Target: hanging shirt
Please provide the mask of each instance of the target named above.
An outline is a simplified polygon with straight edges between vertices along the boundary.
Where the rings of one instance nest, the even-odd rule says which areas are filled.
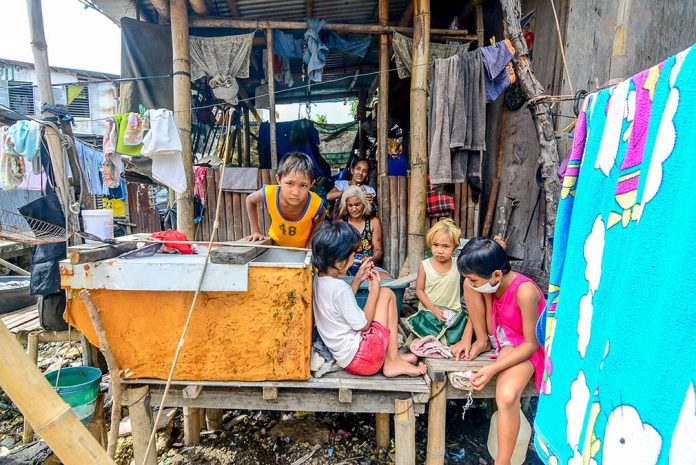
[[[314,221],[319,215],[323,208],[324,202],[322,198],[313,192],[309,193],[305,210],[298,220],[288,220],[284,218],[279,205],[280,186],[276,185],[264,185],[263,188],[264,203],[271,218],[271,224],[268,234],[275,244],[288,247],[297,247],[301,248],[305,246],[311,235],[314,225]]]

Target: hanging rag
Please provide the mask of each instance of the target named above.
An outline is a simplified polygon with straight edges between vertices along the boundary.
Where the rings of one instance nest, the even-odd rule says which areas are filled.
[[[232,167],[230,168],[224,168],[225,172],[224,179],[220,187],[222,190],[240,193],[253,193],[260,188],[258,180],[259,176],[259,169],[252,167]]]
[[[274,29],[273,32],[274,45],[273,50],[274,54],[283,58],[302,59],[303,53],[304,40],[301,38],[296,38],[293,34]]]
[[[496,100],[506,89],[511,84],[515,82],[516,78],[512,68],[511,61],[515,52],[514,48],[509,40],[505,39],[504,41],[498,42],[494,45],[485,47],[478,49],[482,56],[485,72],[486,102],[490,103]]]
[[[307,19],[308,27],[305,36],[306,48],[303,55],[303,60],[307,67],[307,75],[310,82],[322,82],[322,77],[323,69],[325,65],[329,49],[320,39],[319,32],[327,21],[322,19]]]
[[[32,162],[38,155],[41,142],[41,125],[33,120],[20,120],[8,128],[7,133],[11,140],[14,148],[14,152],[25,158],[28,162]]]
[[[150,128],[143,141],[142,154],[152,159],[152,175],[154,179],[178,193],[186,191],[187,183],[182,156],[182,146],[179,131],[174,120],[172,111],[165,109],[154,109],[147,112],[146,116],[149,120]]]
[[[204,37],[190,36],[191,76],[194,81],[206,75],[213,77],[209,83],[215,97],[234,105],[238,102],[237,96],[239,89],[237,78],[249,78],[250,55],[252,47],[254,32],[247,34],[218,37]]]
[[[26,172],[25,159],[20,155],[16,153],[11,137],[9,135],[9,128],[4,127],[0,127],[0,136],[2,143],[0,149],[0,189],[8,191],[18,188],[23,182]]]
[[[128,120],[131,113],[120,115],[114,115],[114,118],[117,132],[116,145],[116,153],[124,155],[137,156],[141,155],[142,143],[135,145],[128,145],[125,141],[126,131],[128,127]],[[110,160],[115,164],[119,164],[118,174],[122,172],[122,163],[114,157]]]
[[[104,161],[104,157],[103,152],[82,142],[76,138],[75,145],[82,170],[84,180],[89,193],[95,195],[101,196],[106,194],[106,190],[101,175],[101,171]]]
[[[392,44],[393,46],[395,61],[399,78],[403,79],[411,75],[413,43],[413,39],[394,31]],[[448,58],[458,54],[468,52],[470,48],[470,43],[460,45],[454,44],[440,44],[430,42],[429,66],[432,67],[434,60]]]
[[[457,81],[445,83],[452,92],[452,85],[457,94],[453,108],[454,112],[450,148],[474,151],[485,150],[486,93],[485,74],[483,67],[483,61],[480,53],[474,51],[458,55],[460,68],[457,77]]]
[[[585,98],[581,108],[558,208],[548,301],[540,322],[545,325],[540,335],[547,352],[535,424],[535,449],[544,463],[593,463],[693,464],[696,429],[696,340],[689,328],[696,326],[696,288],[686,279],[683,284],[672,284],[676,270],[691,270],[695,255],[681,238],[692,237],[696,221],[693,191],[696,138],[692,114],[696,101],[696,46],[685,50],[611,88],[603,89]],[[657,341],[664,335],[670,342],[657,344],[657,356],[646,356],[646,341]],[[580,124],[583,113],[587,124]]]
[[[326,31],[326,46],[332,50],[338,50],[346,54],[349,54],[360,58],[364,58],[370,46],[372,40],[372,36],[366,36],[360,39],[352,40],[345,39],[336,32],[334,31]]]
[[[458,371],[454,372],[448,372],[448,379],[451,385],[455,388],[461,390],[468,391],[472,390],[471,377],[475,374],[471,371]]]
[[[125,124],[123,140],[123,145],[133,146],[137,146],[142,143],[145,131],[144,121],[141,117],[139,113],[129,112],[124,122],[122,119],[122,124]]]
[[[118,144],[118,124],[121,120],[121,115],[117,115],[107,119],[107,128],[103,138],[103,154],[102,177],[104,184],[108,188],[119,186],[121,173],[123,172],[123,164],[120,155],[116,153],[116,148]]]
[[[425,358],[445,359],[454,358],[450,348],[443,345],[436,337],[429,335],[412,342],[409,347],[410,351],[417,356]]]
[[[18,187],[18,189],[33,191],[45,191],[47,179],[47,175],[42,166],[40,157],[38,157],[31,163],[25,163],[26,172],[23,181]]]
[[[194,195],[199,197],[203,201],[205,201],[205,188],[206,176],[208,168],[203,166],[193,166]]]

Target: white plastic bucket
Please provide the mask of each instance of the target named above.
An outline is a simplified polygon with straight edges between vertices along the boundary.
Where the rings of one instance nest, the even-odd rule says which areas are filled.
[[[85,232],[92,234],[102,239],[109,239],[113,238],[113,210],[107,209],[101,210],[82,210],[82,214]],[[86,240],[86,243],[97,243],[96,241]]]

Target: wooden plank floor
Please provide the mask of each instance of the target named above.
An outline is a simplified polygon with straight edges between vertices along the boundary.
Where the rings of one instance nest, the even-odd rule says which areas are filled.
[[[5,314],[1,318],[3,323],[12,333],[16,334],[21,332],[25,332],[27,333],[31,331],[40,329],[38,309],[37,305],[35,304],[19,310]]]

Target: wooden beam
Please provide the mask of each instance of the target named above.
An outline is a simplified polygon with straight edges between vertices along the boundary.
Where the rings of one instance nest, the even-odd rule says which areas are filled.
[[[476,17],[477,39],[477,43],[479,48],[484,47],[484,27],[483,6],[479,4],[476,7]]]
[[[64,464],[71,465],[93,464],[98,465],[114,465],[112,461],[98,442],[80,422],[65,402],[51,386],[40,370],[32,362],[14,336],[4,325],[0,323],[0,351],[2,358],[0,365],[0,385],[7,395],[23,414],[39,435]]]
[[[201,430],[200,419],[200,408],[185,407],[183,408],[184,422],[184,443],[188,446],[195,445],[200,443],[200,434]]]
[[[240,11],[238,7],[237,2],[236,0],[227,0],[227,4],[230,11],[232,17],[235,18],[240,18],[241,16]]]
[[[151,4],[155,9],[160,17],[166,21],[170,20],[170,2],[167,0],[151,0]]]
[[[389,94],[389,47],[387,34],[381,34],[379,39],[380,43],[379,54],[379,95],[377,129],[378,133],[378,172],[379,210],[383,234],[389,245],[395,238],[395,234],[391,233],[393,225],[391,225],[389,183],[387,168],[388,122]],[[379,16],[380,26],[388,25],[388,0],[379,0]],[[383,266],[390,274],[394,274],[392,256],[389,252],[390,248],[386,248],[383,257]]]
[[[184,170],[187,186],[184,192],[176,195],[177,209],[177,230],[184,233],[188,238],[192,239],[195,233],[193,209],[193,193],[191,131],[191,87],[190,64],[189,35],[189,19],[185,0],[171,0],[171,22],[173,63],[174,117],[180,132]]]
[[[390,436],[390,415],[386,413],[376,413],[376,442],[378,446],[383,448],[389,446]]]
[[[434,379],[431,383],[431,390],[430,401],[428,407],[428,431],[427,448],[426,465],[441,465],[444,463],[445,449],[445,431],[447,396],[447,383],[446,376],[444,381],[436,381]]]
[[[535,116],[533,119],[540,148],[539,161],[541,168],[546,206],[546,226],[547,236],[544,240],[545,244],[544,250],[545,254],[544,269],[549,270],[551,263],[552,247],[549,240],[554,234],[561,185],[557,174],[559,163],[558,148],[553,134],[554,128],[548,104],[542,101],[535,101],[529,108]],[[500,0],[503,14],[503,20],[505,37],[510,39],[516,52],[516,59],[513,63],[522,90],[527,100],[532,100],[544,94],[544,88],[536,77],[530,63],[527,49],[520,26],[521,13],[519,0]]]
[[[209,11],[207,6],[205,0],[189,0],[189,2],[192,8],[197,15],[202,16],[207,16],[209,15]]]
[[[427,91],[430,33],[430,0],[414,0],[414,28],[411,81],[410,106],[411,110],[410,119],[411,174],[409,194],[408,236],[407,259],[400,275],[408,274],[417,270],[425,249],[425,206],[424,201],[427,190],[427,123],[426,119],[427,105]]]
[[[276,139],[276,125],[275,102],[275,82],[273,68],[273,48],[274,46],[273,31],[270,27],[266,29],[267,37],[266,57],[267,61],[268,87],[270,134],[270,147],[271,163],[273,171],[277,170],[278,162]]]
[[[314,8],[314,0],[305,0],[305,17],[308,18],[313,18]]]
[[[305,30],[309,26],[303,21],[280,21],[245,19],[235,19],[214,17],[206,18],[191,18],[190,27],[201,28],[211,28],[264,29],[278,29]],[[326,23],[321,30],[329,30],[337,32],[365,34],[389,34],[396,32],[408,35],[414,34],[414,28],[374,24],[362,25],[358,24]],[[478,37],[463,30],[437,29],[431,29],[430,35],[462,40],[467,41],[476,41]]]

